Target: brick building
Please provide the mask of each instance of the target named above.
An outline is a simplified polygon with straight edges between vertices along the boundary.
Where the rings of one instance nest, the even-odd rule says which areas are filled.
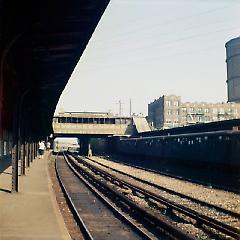
[[[196,102],[187,102],[183,103],[180,96],[170,95],[163,95],[163,96],[149,104],[148,105],[148,121],[153,127],[158,129],[175,127],[184,126],[197,123],[206,123],[208,122],[226,120],[240,118],[240,103],[218,103]]]

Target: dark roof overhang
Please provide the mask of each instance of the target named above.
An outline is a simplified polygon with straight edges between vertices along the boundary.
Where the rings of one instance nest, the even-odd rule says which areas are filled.
[[[0,0],[0,111],[0,123],[1,129],[6,129],[12,131],[14,120],[18,119],[21,127],[24,126],[26,136],[34,138],[40,138],[49,134],[52,130],[52,117],[59,98],[69,78],[75,67],[104,11],[108,4],[109,0],[72,0],[68,1],[44,0],[28,1]]]

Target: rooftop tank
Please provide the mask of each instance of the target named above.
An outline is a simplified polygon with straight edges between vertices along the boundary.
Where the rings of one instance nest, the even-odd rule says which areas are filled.
[[[228,96],[228,101],[231,102],[240,102],[240,36],[236,38],[232,39],[226,43],[225,48],[226,46],[226,54],[227,72],[227,76]]]

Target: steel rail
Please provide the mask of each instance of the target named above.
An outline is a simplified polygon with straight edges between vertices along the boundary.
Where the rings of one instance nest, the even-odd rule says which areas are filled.
[[[130,183],[120,179],[95,166],[93,166],[80,158],[78,156],[74,156],[85,165],[87,166],[96,173],[97,172],[103,176],[105,175],[108,178],[112,179],[112,182],[117,181],[126,186],[130,188],[136,192],[143,194],[148,197],[165,205],[169,208],[177,211],[195,220],[200,224],[203,224],[221,232],[236,239],[239,239],[240,235],[240,230],[214,219],[197,212],[196,211],[176,203],[158,195],[148,191],[140,187],[137,187]]]
[[[111,198],[113,198],[116,204],[120,205],[126,209],[130,213],[136,217],[138,221],[139,221],[144,225],[150,225],[151,231],[158,231],[163,232],[173,239],[192,240],[196,238],[189,234],[167,221],[167,218],[156,215],[140,207],[131,200],[108,185],[107,181],[100,180],[95,177],[87,171],[80,167],[78,162],[77,164],[73,159],[69,159],[74,168],[90,181],[93,182],[94,186],[98,185],[102,191],[106,194]],[[149,227],[146,228],[149,230]]]
[[[72,171],[90,190],[96,194],[96,196],[102,200],[115,214],[132,228],[136,232],[142,237],[144,238],[142,239],[150,240],[152,239],[149,235],[138,227],[135,223],[131,221],[127,218],[111,203],[95,189],[96,188],[83,178],[72,164],[74,162],[70,163],[71,162],[66,159],[66,157],[65,155],[65,159],[69,167]]]
[[[196,203],[207,207],[216,209],[216,210],[225,214],[227,214],[233,217],[238,218],[240,219],[240,214],[232,211],[215,205],[198,199],[192,197],[179,192],[177,192],[168,188],[161,186],[158,185],[154,183],[147,181],[124,172],[105,165],[97,161],[90,158],[91,157],[85,157],[89,160],[99,165],[116,172],[128,177],[148,185],[154,187],[158,189],[169,193],[170,194],[176,195],[180,197],[184,198]]]
[[[85,238],[88,240],[94,240],[94,239],[87,227],[83,220],[79,214],[70,196],[69,195],[60,175],[58,169],[57,161],[55,161],[55,168],[57,177],[59,181],[59,182],[64,194],[72,213],[73,213],[78,224],[83,233]],[[57,156],[58,158],[58,155]]]

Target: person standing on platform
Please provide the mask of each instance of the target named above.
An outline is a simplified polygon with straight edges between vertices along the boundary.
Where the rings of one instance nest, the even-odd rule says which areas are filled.
[[[39,152],[40,158],[43,158],[44,151],[45,149],[45,145],[43,141],[40,141],[39,144]]]
[[[51,146],[50,142],[47,142],[46,147],[47,145],[47,150],[49,151]]]

